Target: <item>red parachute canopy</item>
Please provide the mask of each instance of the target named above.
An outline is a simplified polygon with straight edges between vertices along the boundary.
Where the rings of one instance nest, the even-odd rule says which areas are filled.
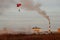
[[[18,2],[17,7],[20,7],[21,5],[21,3],[19,3]]]

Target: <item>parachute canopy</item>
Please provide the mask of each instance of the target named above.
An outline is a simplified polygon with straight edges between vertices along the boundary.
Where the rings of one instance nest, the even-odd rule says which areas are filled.
[[[17,7],[20,7],[21,5],[21,3],[19,3],[18,2]]]

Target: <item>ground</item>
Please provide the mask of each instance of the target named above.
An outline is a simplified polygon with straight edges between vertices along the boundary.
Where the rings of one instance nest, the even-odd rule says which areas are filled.
[[[0,40],[60,40],[60,33],[52,33],[48,34],[6,34],[0,35]]]

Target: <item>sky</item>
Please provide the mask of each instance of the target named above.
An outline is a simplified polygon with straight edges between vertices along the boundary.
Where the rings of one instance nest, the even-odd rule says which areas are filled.
[[[19,13],[17,6],[16,8],[16,4],[20,2],[20,0],[0,0],[0,29],[4,29],[2,28],[7,27],[8,29],[12,29],[16,31],[20,31],[18,30],[22,31],[20,30],[26,31],[30,31],[32,27],[37,26],[41,28],[43,29],[41,30],[48,30],[48,25],[49,27],[48,20],[41,15],[36,12],[37,11],[32,11],[24,9],[20,9],[20,11]],[[34,0],[35,4],[34,2],[34,5],[39,2],[41,4],[41,8],[40,6],[41,10],[44,10],[49,17],[50,19],[51,25],[50,23],[51,27],[51,30],[55,31],[56,30],[58,29],[56,28],[60,28],[60,17],[59,19],[60,15],[60,0]]]

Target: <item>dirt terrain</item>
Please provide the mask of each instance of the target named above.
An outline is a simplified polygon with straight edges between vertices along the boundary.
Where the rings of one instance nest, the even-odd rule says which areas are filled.
[[[52,33],[48,34],[4,34],[0,35],[0,40],[60,40],[60,33]]]

